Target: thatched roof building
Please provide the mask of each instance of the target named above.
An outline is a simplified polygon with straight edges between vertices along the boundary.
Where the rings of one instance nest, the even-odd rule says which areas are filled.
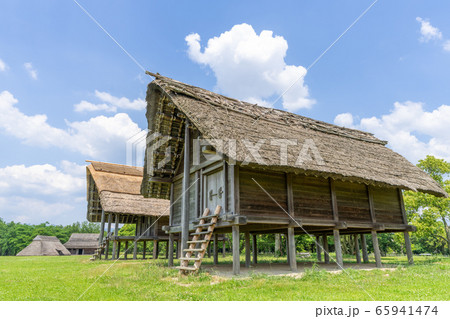
[[[76,255],[93,254],[95,250],[99,245],[99,234],[91,233],[73,233],[68,240],[64,245],[70,252],[72,255]]]
[[[298,173],[372,185],[392,187],[429,193],[438,196],[448,196],[444,190],[430,177],[403,157],[385,146],[388,142],[377,139],[370,133],[338,126],[276,109],[270,109],[234,99],[158,75],[148,88],[147,96],[148,106],[147,112],[150,134],[157,132],[164,136],[172,136],[172,149],[179,153],[183,146],[182,140],[184,136],[184,118],[187,117],[204,138],[209,140],[214,147],[229,158],[241,163],[247,160],[250,166],[254,165],[273,170]],[[282,139],[297,139],[302,140],[313,139],[324,162],[308,161],[300,164],[295,162],[303,144],[289,145],[286,165],[281,165],[279,159],[280,146],[269,142],[264,143],[258,151],[263,161],[256,164],[255,157],[248,157],[248,149],[242,141],[244,139],[255,145],[261,139],[271,140]],[[181,157],[175,158],[162,169],[155,167],[166,154],[154,154],[154,174],[144,171],[145,176],[142,191],[144,195],[150,197],[169,198],[169,187],[162,188],[157,182],[157,178],[173,178],[176,168],[180,165]],[[229,145],[222,145],[220,141],[237,140],[236,149],[231,154]]]
[[[17,254],[17,256],[51,256],[72,255],[64,246],[57,237],[53,236],[47,236],[37,235],[30,244]]]
[[[337,126],[276,109],[270,109],[227,97],[156,74],[148,73],[156,78],[149,84],[147,94],[147,117],[149,130],[141,192],[145,197],[171,199],[173,203],[170,215],[169,234],[181,234],[182,247],[187,247],[190,230],[194,230],[204,209],[214,211],[218,205],[222,209],[213,233],[233,233],[233,272],[239,274],[239,232],[245,232],[247,252],[250,248],[249,236],[264,233],[288,233],[291,269],[296,269],[294,235],[313,234],[324,239],[332,235],[335,241],[337,263],[342,264],[340,233],[361,237],[361,245],[366,246],[365,234],[372,235],[377,266],[381,266],[377,237],[377,232],[404,232],[408,258],[413,261],[408,232],[416,230],[407,221],[403,203],[402,190],[420,191],[438,196],[449,196],[431,177],[386,146],[387,143],[366,132]],[[246,265],[249,265],[250,253],[246,252]]]

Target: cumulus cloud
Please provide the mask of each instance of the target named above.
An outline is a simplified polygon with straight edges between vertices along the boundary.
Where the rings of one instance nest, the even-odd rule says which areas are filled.
[[[84,100],[74,106],[75,111],[79,112],[90,111],[96,111],[117,112],[117,109],[134,110],[141,110],[145,109],[146,105],[145,101],[139,98],[132,101],[125,97],[116,97],[106,92],[102,92],[95,90],[95,97],[103,103],[95,104]]]
[[[66,121],[66,128],[62,129],[51,126],[47,121],[47,116],[42,114],[38,115],[27,115],[23,113],[15,106],[18,102],[11,93],[3,90],[0,94],[0,130],[23,141],[25,144],[42,147],[56,147],[76,152],[101,160],[108,160],[115,154],[119,154],[124,151],[127,139],[142,131],[135,122],[125,113],[119,113],[111,117],[102,116],[94,117],[86,121],[72,122]]]
[[[1,58],[0,60],[0,72],[2,72],[6,70],[7,69],[7,65],[6,64]]]
[[[420,31],[421,35],[420,40],[423,42],[427,42],[431,40],[437,40],[442,39],[442,34],[439,29],[431,25],[431,23],[427,20],[420,18],[422,17],[417,17],[416,19],[421,25]]]
[[[31,78],[35,80],[38,78],[37,71],[33,66],[31,62],[26,62],[25,64],[24,62],[24,67],[28,73]]]
[[[285,58],[289,43],[281,36],[274,36],[272,31],[264,30],[258,35],[254,30],[252,26],[244,23],[233,27],[219,36],[209,39],[206,46],[202,49],[200,42],[200,35],[196,33],[188,35],[185,39],[187,43],[189,56],[194,62],[208,66],[213,70],[217,80],[217,90],[232,97],[264,105],[270,105],[268,100],[283,93],[288,88],[293,85],[283,96],[282,100],[283,106],[286,110],[293,111],[311,107],[315,102],[309,95],[308,87],[303,83],[306,70],[303,66],[286,65]]]
[[[359,123],[353,123],[347,113],[336,116],[335,120],[335,124],[342,125],[342,119],[347,119],[346,124],[351,127],[367,131],[374,133],[377,137],[388,141],[391,148],[404,156],[414,163],[428,155],[433,155],[450,161],[450,105],[443,105],[431,111],[426,111],[422,103],[408,101],[402,103],[398,102],[394,103],[394,109],[388,114],[377,117],[365,118],[361,119]]]
[[[350,113],[343,113],[336,116],[334,122],[337,125],[349,128],[352,128],[353,126],[353,120],[354,122],[353,115]]]

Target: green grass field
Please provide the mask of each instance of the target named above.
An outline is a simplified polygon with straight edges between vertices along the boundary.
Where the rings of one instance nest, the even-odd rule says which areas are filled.
[[[450,258],[440,257],[415,257],[415,266],[407,266],[405,257],[383,257],[383,264],[396,265],[394,270],[373,270],[369,271],[348,269],[347,273],[329,273],[314,267],[307,270],[301,278],[260,274],[244,278],[223,278],[202,272],[196,276],[179,277],[177,270],[166,268],[167,260],[157,260],[119,261],[102,276],[106,269],[112,265],[113,261],[103,261],[89,262],[89,256],[69,256],[67,257],[0,257],[0,300],[77,300],[92,284],[92,286],[79,300],[371,300],[368,293],[376,300],[450,300]],[[279,259],[262,255],[259,261],[269,263],[284,262],[285,258]],[[224,262],[230,262],[231,258],[227,256]],[[207,259],[206,263],[212,262]]]

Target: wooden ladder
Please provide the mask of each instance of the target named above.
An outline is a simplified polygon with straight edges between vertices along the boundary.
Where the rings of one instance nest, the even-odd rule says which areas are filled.
[[[211,238],[216,224],[221,210],[221,206],[217,206],[213,215],[209,215],[210,211],[207,207],[203,214],[199,219],[199,223],[196,227],[195,232],[189,235],[193,236],[191,240],[186,242],[190,246],[186,249],[184,249],[185,255],[184,257],[180,258],[180,266],[175,268],[180,269],[180,274],[196,273],[200,268],[202,261]],[[193,266],[189,266],[189,261],[194,261]],[[200,243],[200,249],[195,247]],[[196,253],[196,256],[192,256]]]
[[[96,259],[100,259],[101,257],[102,252],[105,250],[106,246],[106,242],[104,240],[100,246],[96,249],[93,255],[90,259],[91,261],[95,261]]]

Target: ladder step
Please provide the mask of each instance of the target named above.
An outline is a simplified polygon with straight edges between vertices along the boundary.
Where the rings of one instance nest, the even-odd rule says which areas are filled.
[[[184,252],[199,252],[204,251],[204,249],[196,248],[192,248],[194,249],[187,248],[189,249],[184,249]]]
[[[181,270],[193,271],[197,271],[199,269],[195,267],[187,267],[179,266],[175,268]]]
[[[203,228],[208,227],[212,225],[215,225],[215,223],[206,223],[202,224],[199,224],[195,226],[196,228],[203,227]]]
[[[205,219],[212,219],[214,217],[218,217],[221,215],[219,214],[215,214],[217,215],[212,215],[204,216],[197,218],[198,220]]]
[[[187,241],[188,244],[195,243],[203,243],[208,241],[204,240],[193,240],[191,241]]]
[[[201,260],[201,258],[196,258],[190,257],[192,258],[182,257],[184,258],[180,258],[180,260],[195,261]]]
[[[202,235],[212,233],[212,231],[203,231],[201,232],[192,233],[190,234],[191,236]]]

